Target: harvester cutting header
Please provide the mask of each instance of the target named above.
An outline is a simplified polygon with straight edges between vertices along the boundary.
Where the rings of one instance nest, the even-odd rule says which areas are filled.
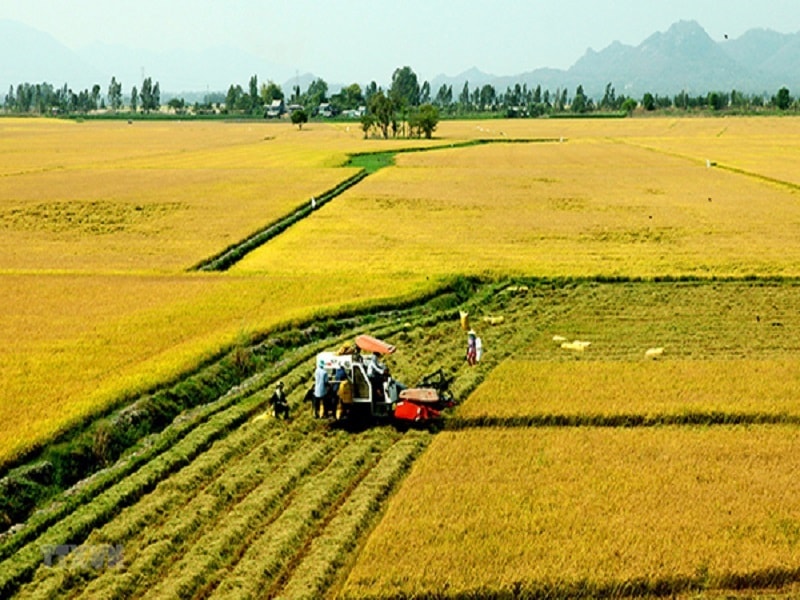
[[[401,422],[423,423],[440,418],[442,409],[455,405],[454,399],[449,390],[450,381],[441,369],[423,378],[417,387],[408,388],[390,375],[388,368],[381,362],[382,357],[395,353],[396,347],[370,335],[360,335],[355,338],[355,346],[343,346],[337,351],[327,351],[319,353],[316,358],[315,383],[305,396],[311,402],[315,417],[366,421],[370,419],[391,419]]]

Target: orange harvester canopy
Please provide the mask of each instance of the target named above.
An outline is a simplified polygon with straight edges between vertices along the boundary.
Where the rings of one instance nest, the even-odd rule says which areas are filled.
[[[359,349],[366,352],[371,352],[381,354],[391,354],[395,352],[396,348],[392,345],[374,337],[367,335],[358,335],[355,340],[355,342]]]

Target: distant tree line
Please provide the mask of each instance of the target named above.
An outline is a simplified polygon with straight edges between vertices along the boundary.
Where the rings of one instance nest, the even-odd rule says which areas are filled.
[[[440,117],[459,118],[475,116],[496,116],[512,118],[613,113],[624,114],[636,111],[708,111],[755,112],[767,110],[800,110],[800,103],[784,86],[772,96],[731,91],[713,91],[700,95],[693,95],[684,91],[671,96],[646,92],[640,99],[617,94],[612,83],[608,83],[601,98],[591,98],[579,84],[572,95],[566,87],[551,90],[519,83],[500,91],[490,84],[470,86],[466,81],[460,90],[454,90],[452,85],[444,84],[434,93],[427,81],[420,83],[416,74],[409,66],[395,69],[389,88],[384,90],[373,81],[363,87],[355,82],[333,94],[329,93],[328,84],[321,78],[314,79],[304,92],[295,84],[287,98],[281,86],[270,80],[261,86],[255,74],[246,85],[231,84],[226,93],[208,93],[202,101],[190,106],[182,98],[172,98],[165,105],[172,112],[183,114],[217,114],[265,117],[274,100],[282,101],[290,115],[299,111],[307,119],[321,113],[327,117],[341,115],[360,118],[365,135],[394,136],[430,136]],[[3,104],[5,114],[86,114],[97,111],[117,113],[147,113],[162,109],[160,85],[148,77],[138,87],[134,85],[127,96],[123,96],[122,84],[113,76],[104,95],[99,84],[76,92],[65,84],[59,89],[48,83],[10,85]]]
[[[133,86],[128,99],[128,106],[124,105],[122,90],[122,84],[113,76],[105,96],[101,95],[101,86],[97,83],[91,88],[75,92],[65,84],[59,89],[46,82],[38,84],[22,83],[15,88],[11,84],[4,99],[3,106],[5,112],[11,114],[85,114],[99,110],[146,112],[160,110],[161,103],[159,83],[148,77],[143,80],[140,90]]]

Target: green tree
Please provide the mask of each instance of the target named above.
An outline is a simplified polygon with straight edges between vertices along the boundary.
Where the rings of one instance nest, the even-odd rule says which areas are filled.
[[[584,113],[588,111],[588,101],[587,97],[584,92],[582,85],[578,85],[575,96],[572,101],[571,110],[577,113]]]
[[[331,97],[331,103],[339,110],[355,109],[365,104],[364,96],[361,90],[361,85],[355,83],[342,88],[339,93]]]
[[[532,96],[532,102],[535,104],[540,104],[543,102],[542,98],[542,94],[541,85],[537,85]]]
[[[132,112],[137,112],[139,97],[137,87],[133,86],[131,90],[130,105]]]
[[[637,106],[637,101],[632,98],[628,98],[623,101],[621,105],[621,109],[630,114],[635,110]]]
[[[420,131],[424,134],[427,139],[431,139],[433,131],[436,129],[439,119],[439,112],[437,108],[429,103],[420,105],[418,113],[418,126]]]
[[[249,96],[251,101],[252,107],[254,110],[261,107],[263,103],[260,95],[259,94],[258,80],[257,75],[253,74],[249,81]]]
[[[423,83],[421,87],[419,97],[419,101],[420,105],[427,104],[431,102],[431,88],[429,83],[426,79]]]
[[[262,84],[260,92],[260,97],[262,105],[267,105],[271,104],[273,100],[284,100],[284,93],[281,87],[271,80],[269,80],[267,84]]]
[[[433,103],[438,107],[442,109],[448,109],[452,103],[452,85],[442,84],[439,89]]]
[[[364,91],[364,99],[367,105],[369,104],[371,98],[379,91],[379,87],[375,81],[371,81],[369,85],[367,85]]]
[[[713,110],[717,111],[722,109],[724,105],[724,98],[722,94],[718,92],[710,92],[707,97],[707,103],[709,107]]]
[[[13,84],[9,84],[9,90],[5,98],[4,105],[4,109],[8,112],[12,112],[16,110],[16,96],[14,92]]]
[[[367,139],[368,133],[374,124],[374,120],[372,115],[368,114],[363,114],[360,120],[362,130],[364,134],[364,139]]]
[[[685,110],[689,109],[689,96],[684,89],[679,94],[675,95],[673,99],[673,106],[677,108],[681,108]]]
[[[605,89],[604,95],[600,103],[600,108],[604,110],[613,110],[617,108],[617,103],[615,91],[615,88],[613,87],[611,82],[608,82]]]
[[[96,110],[99,105],[101,86],[97,84],[94,84],[91,91],[90,99],[91,109]]]
[[[397,108],[402,111],[410,107],[414,107],[419,105],[420,91],[420,86],[418,82],[417,76],[409,66],[405,66],[395,70],[392,76],[392,81],[388,95]]]
[[[642,104],[643,108],[647,111],[653,111],[656,106],[655,102],[655,98],[652,93],[646,92],[642,99]]]
[[[148,112],[151,110],[152,102],[152,82],[151,78],[147,77],[143,81],[140,92],[141,107],[144,112]]]
[[[388,128],[395,120],[394,112],[395,108],[392,100],[385,95],[383,91],[379,91],[371,97],[368,109],[374,120],[375,125],[380,129],[384,139],[388,139]]]
[[[470,93],[469,84],[466,80],[459,96],[459,106],[463,112],[468,112],[470,105]]]
[[[234,110],[241,106],[241,100],[244,94],[243,90],[240,85],[235,85],[231,84],[226,95],[225,102],[225,106],[229,111]]]
[[[299,130],[302,130],[302,125],[308,121],[308,116],[307,112],[303,109],[297,109],[292,112],[290,116],[291,122],[296,125],[297,125]]]
[[[486,84],[481,87],[479,95],[478,106],[480,110],[494,110],[496,102],[497,96],[494,86],[490,84]]]
[[[790,107],[792,100],[788,88],[782,87],[777,94],[773,99],[773,103],[778,109],[782,110],[786,110]]]
[[[565,108],[567,104],[567,92],[566,88],[562,90],[559,87],[556,91],[553,102],[553,109],[557,112],[562,112]]]
[[[309,85],[306,92],[306,98],[304,105],[309,109],[313,109],[319,106],[319,104],[324,103],[328,101],[328,85],[323,79],[319,78],[312,81]]]
[[[108,90],[108,102],[111,109],[115,111],[120,109],[122,106],[122,84],[116,80],[116,79],[113,75]]]
[[[175,97],[168,101],[167,106],[172,109],[175,113],[180,114],[183,112],[186,104],[183,98],[179,98]]]

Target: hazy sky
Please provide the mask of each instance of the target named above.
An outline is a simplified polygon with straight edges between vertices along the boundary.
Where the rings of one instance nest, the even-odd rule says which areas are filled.
[[[483,0],[151,0],[0,0],[0,17],[16,20],[48,33],[73,49],[94,41],[157,50],[235,45],[269,62],[341,82],[388,80],[396,66],[410,65],[422,80],[441,74],[456,75],[472,67],[497,75],[512,75],[542,67],[568,68],[590,48],[601,50],[616,40],[635,46],[655,31],[664,31],[677,20],[697,20],[716,41],[726,34],[733,38],[752,28],[769,28],[784,33],[800,32],[800,0],[657,0],[555,0],[537,1]]]

